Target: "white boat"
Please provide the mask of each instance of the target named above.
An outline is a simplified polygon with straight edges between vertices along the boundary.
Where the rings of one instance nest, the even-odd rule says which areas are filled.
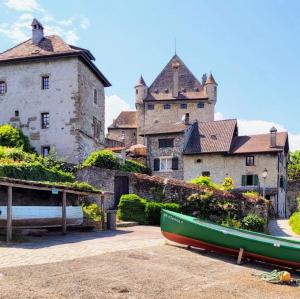
[[[29,227],[33,228],[42,227],[47,227],[62,226],[62,206],[12,206],[12,225],[15,227]],[[67,226],[72,226],[81,225],[83,222],[83,212],[81,206],[66,206]],[[7,206],[0,206],[0,227],[6,227],[7,211]]]

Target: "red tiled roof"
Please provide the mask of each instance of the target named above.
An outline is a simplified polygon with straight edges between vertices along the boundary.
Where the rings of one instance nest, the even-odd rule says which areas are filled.
[[[135,111],[124,111],[122,112],[121,112],[115,121],[108,127],[109,129],[118,128],[122,129],[131,128],[137,128],[137,112]]]
[[[288,132],[278,132],[276,138],[276,147],[270,147],[270,134],[262,134],[246,136],[238,136],[234,138],[230,152],[230,153],[235,154],[249,153],[270,152],[274,152],[281,151],[286,146],[288,139]]]

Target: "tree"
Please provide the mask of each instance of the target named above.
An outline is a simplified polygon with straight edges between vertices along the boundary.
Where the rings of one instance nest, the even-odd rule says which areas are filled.
[[[290,154],[290,162],[288,166],[288,176],[290,180],[295,180],[300,179],[300,150],[296,150]]]
[[[32,152],[34,151],[30,144],[28,137],[26,137],[20,129],[15,128],[9,124],[5,124],[5,125],[0,126],[0,146],[13,147],[20,148],[25,151],[28,152]]]

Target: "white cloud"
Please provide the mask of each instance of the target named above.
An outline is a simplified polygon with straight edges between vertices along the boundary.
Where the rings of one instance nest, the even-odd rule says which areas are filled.
[[[28,39],[31,37],[31,22],[34,17],[41,21],[45,29],[45,35],[51,35],[53,34],[61,36],[67,43],[74,44],[79,40],[78,30],[85,30],[89,27],[90,23],[89,19],[83,16],[73,16],[60,20],[48,13],[41,6],[37,0],[7,0],[4,4],[11,9],[23,12],[17,19],[8,23],[0,23],[0,34],[11,40],[15,43],[19,43]]]
[[[129,111],[133,110],[127,102],[118,96],[116,95],[112,95],[110,96],[106,96],[105,101],[105,127],[107,128],[108,126],[112,124],[113,120],[117,118],[121,111]]]
[[[238,119],[239,136],[240,135],[247,135],[260,134],[269,133],[270,130],[273,126],[277,128],[278,131],[287,131],[286,128],[282,125],[277,123],[261,120],[248,120]],[[290,133],[289,131],[289,140],[291,152],[297,149],[300,149],[300,133],[296,134]],[[216,112],[215,115],[215,120],[220,120],[225,119],[222,113],[220,112]]]
[[[20,11],[43,11],[43,9],[41,9],[37,1],[35,0],[7,0],[4,4],[8,7],[15,10]]]

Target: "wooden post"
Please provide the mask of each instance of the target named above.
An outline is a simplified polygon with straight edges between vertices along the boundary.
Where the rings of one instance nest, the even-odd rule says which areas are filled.
[[[242,264],[241,263],[244,251],[244,249],[242,248],[240,248],[238,257],[237,262],[238,265]]]
[[[67,201],[66,203],[67,195],[66,191],[63,191],[62,206],[62,230],[63,234],[66,234],[67,230],[67,222],[66,207]]]
[[[100,197],[100,203],[101,215],[102,229],[105,230],[105,220],[104,205],[104,196],[103,193]]]
[[[9,242],[12,240],[12,186],[8,186],[8,192],[7,209],[7,224],[6,237],[6,241]]]

